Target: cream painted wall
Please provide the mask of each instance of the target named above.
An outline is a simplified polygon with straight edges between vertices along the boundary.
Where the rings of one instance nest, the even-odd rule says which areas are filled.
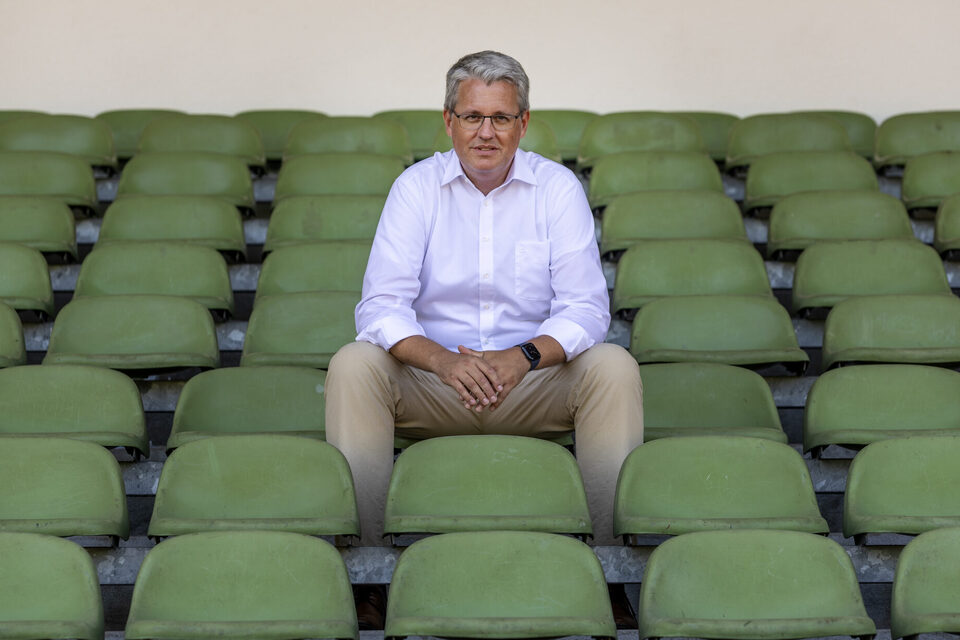
[[[879,120],[902,111],[959,108],[960,4],[957,0],[802,0],[675,0],[487,0],[477,3],[453,0],[352,0],[30,0],[0,0],[0,109],[23,108],[90,114],[112,108],[167,106],[198,112],[232,113],[249,108],[306,107],[334,114],[367,114],[385,108],[432,108],[441,105],[445,70],[460,54],[491,47],[518,57],[531,77],[533,107],[590,108],[600,112],[630,109],[710,109],[743,115],[766,111],[825,107],[865,111]]]

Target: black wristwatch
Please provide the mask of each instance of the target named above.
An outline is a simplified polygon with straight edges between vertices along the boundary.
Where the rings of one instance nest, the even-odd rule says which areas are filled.
[[[536,369],[541,359],[541,355],[540,353],[533,343],[527,342],[516,346],[518,346],[523,354],[530,363],[530,370]]]

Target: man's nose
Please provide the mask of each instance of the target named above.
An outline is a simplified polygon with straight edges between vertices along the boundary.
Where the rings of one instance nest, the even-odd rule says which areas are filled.
[[[493,138],[495,134],[495,130],[493,127],[491,118],[484,118],[480,128],[478,131],[478,135],[482,138],[488,139]]]

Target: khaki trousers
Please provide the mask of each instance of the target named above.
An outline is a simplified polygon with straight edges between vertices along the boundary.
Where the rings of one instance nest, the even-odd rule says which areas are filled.
[[[528,373],[497,410],[478,413],[464,408],[456,393],[434,374],[403,364],[379,346],[357,341],[342,348],[331,361],[326,382],[326,439],[344,454],[350,465],[356,487],[363,546],[383,546],[384,509],[394,453],[394,434],[415,438],[468,434],[494,434],[540,436],[554,435],[575,429],[575,455],[584,480],[597,545],[615,543],[612,531],[613,502],[618,474],[625,456],[643,441],[642,390],[637,363],[623,347],[599,343],[567,363]]]

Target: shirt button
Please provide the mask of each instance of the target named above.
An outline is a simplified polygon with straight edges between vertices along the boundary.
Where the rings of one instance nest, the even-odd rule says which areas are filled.
[[[490,277],[489,273],[484,273],[486,274],[483,274],[482,278],[485,280],[489,279]]]
[[[488,304],[484,304],[483,307],[485,310],[489,310],[490,309],[490,305]]]
[[[484,207],[490,208],[491,204],[489,200],[485,200],[487,201],[484,201]]]
[[[486,236],[483,236],[481,239],[481,241],[485,242],[489,242],[490,240],[490,238]]]

